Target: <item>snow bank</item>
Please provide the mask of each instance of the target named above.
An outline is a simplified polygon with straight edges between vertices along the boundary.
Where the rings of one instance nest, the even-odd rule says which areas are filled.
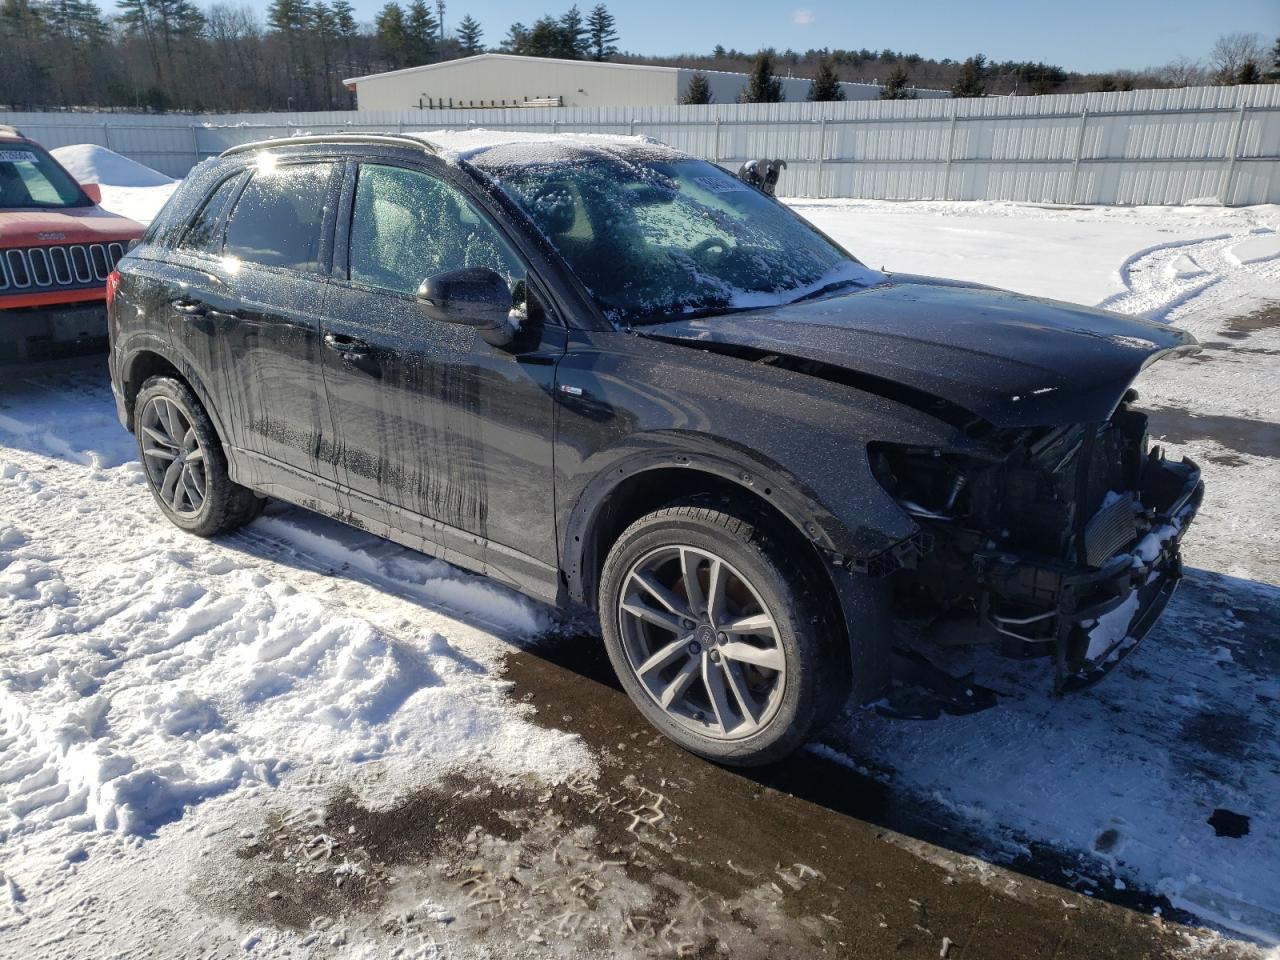
[[[172,184],[176,181],[138,162],[123,156],[105,147],[92,144],[77,144],[55,148],[49,151],[79,182],[121,187],[156,187]]]
[[[384,806],[453,769],[485,770],[495,778],[530,775],[554,781],[591,771],[592,761],[576,737],[534,725],[495,669],[515,640],[549,627],[548,609],[490,581],[360,532],[278,504],[248,529],[215,542],[194,540],[167,525],[155,509],[134,459],[132,439],[114,421],[108,384],[98,373],[59,374],[51,381],[5,384],[0,421],[0,844],[6,849],[0,886],[0,931],[26,920],[5,913],[5,877],[19,884],[33,913],[72,909],[80,894],[60,893],[81,870],[101,881],[104,871],[142,862],[142,841],[206,827],[210,809],[258,809],[253,797],[267,793],[275,806],[307,805],[334,789],[352,790],[366,806]]]

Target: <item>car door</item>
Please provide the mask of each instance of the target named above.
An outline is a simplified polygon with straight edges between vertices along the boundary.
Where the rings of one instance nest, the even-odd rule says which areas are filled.
[[[536,279],[480,203],[444,177],[417,166],[366,162],[353,166],[339,233],[340,255],[324,324],[324,377],[339,448],[339,468],[353,511],[388,528],[420,537],[427,549],[543,593],[554,590],[557,566],[552,469],[555,364],[565,350],[566,337]],[[506,347],[490,346],[473,328],[428,319],[417,309],[414,293],[426,277],[465,267],[490,267],[504,276],[513,292],[513,309],[523,314],[517,339]]]
[[[274,162],[265,158],[249,171],[230,207],[222,229],[219,256],[200,300],[216,331],[217,344],[222,353],[217,391],[228,399],[225,418],[234,422],[233,441],[247,470],[245,481],[295,500],[335,501],[337,478],[332,425],[321,376],[321,317],[331,260],[332,232],[344,164],[330,161]]]

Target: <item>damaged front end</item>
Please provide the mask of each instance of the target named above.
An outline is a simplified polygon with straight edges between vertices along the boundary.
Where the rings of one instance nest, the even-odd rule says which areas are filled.
[[[976,454],[878,443],[869,446],[875,476],[922,528],[928,547],[894,575],[895,615],[920,627],[922,637],[943,644],[995,643],[1008,657],[1053,659],[1058,693],[1088,686],[1107,674],[1143,639],[1169,600],[1181,576],[1179,543],[1204,496],[1199,468],[1190,460],[1168,461],[1159,448],[1149,449],[1146,415],[1130,406],[1137,395],[1131,390],[1107,422],[1043,428],[989,430]]]

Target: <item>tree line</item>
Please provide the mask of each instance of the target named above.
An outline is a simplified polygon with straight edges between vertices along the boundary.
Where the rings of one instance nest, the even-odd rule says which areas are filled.
[[[954,97],[976,97],[998,95],[1037,95],[1206,85],[1248,84],[1280,81],[1280,37],[1269,49],[1258,34],[1236,33],[1219,37],[1204,60],[1181,58],[1163,66],[1146,69],[1091,73],[1069,71],[1057,65],[1030,61],[992,61],[981,53],[962,60],[930,59],[889,49],[879,51],[824,48],[804,51],[768,49],[752,53],[717,46],[709,55],[689,54],[666,57],[621,57],[625,62],[684,66],[700,71],[744,72],[754,77],[763,67],[769,75],[810,79],[809,100],[840,100],[838,82],[878,83],[882,99],[912,99],[917,88],[946,90]],[[776,91],[767,83],[754,79],[736,99],[747,102],[770,102]],[[704,74],[692,82],[684,100],[691,103],[709,102],[710,91]]]
[[[355,97],[341,82],[346,78],[497,50],[520,55],[668,65],[748,74],[736,100],[761,103],[781,99],[781,76],[808,78],[811,100],[841,100],[841,81],[878,82],[886,99],[912,98],[916,87],[943,88],[958,96],[1048,93],[1216,83],[1249,83],[1280,79],[1280,39],[1269,51],[1255,34],[1234,34],[1218,39],[1205,62],[1182,60],[1151,71],[1083,74],[1040,62],[993,62],[979,54],[962,61],[935,60],[891,50],[839,49],[738,51],[718,46],[710,53],[648,58],[620,52],[618,26],[605,4],[511,24],[497,45],[487,44],[484,27],[469,14],[451,22],[445,0],[389,0],[369,23],[358,22],[350,0],[272,0],[262,17],[250,6],[223,1],[200,7],[192,0],[118,0],[108,12],[94,0],[0,0],[0,109],[118,108],[132,110],[218,112],[349,109]],[[685,102],[709,102],[712,96],[705,74],[698,74],[686,93]]]
[[[94,0],[0,0],[0,109],[119,108],[133,110],[214,112],[348,109],[355,106],[354,94],[342,85],[346,78],[477,54],[488,50],[482,25],[469,14],[449,25],[445,0],[390,0],[378,11],[371,23],[360,23],[349,0],[272,0],[262,18],[249,5],[221,2],[202,7],[189,0],[119,0],[109,13]],[[542,16],[529,27],[514,23],[497,50],[527,55],[606,60],[618,54],[616,20],[601,2],[583,14],[576,5],[560,16]]]

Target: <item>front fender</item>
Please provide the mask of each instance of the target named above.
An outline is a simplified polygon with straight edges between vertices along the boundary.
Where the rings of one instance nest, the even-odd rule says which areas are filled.
[[[775,506],[816,548],[839,557],[867,561],[919,532],[917,526],[872,475],[867,442],[889,438],[913,444],[946,445],[954,439],[955,428],[893,400],[798,372],[621,333],[578,333],[557,370],[556,478],[563,567],[571,582],[602,504],[618,486],[642,471],[673,468],[697,470],[737,485]]]

